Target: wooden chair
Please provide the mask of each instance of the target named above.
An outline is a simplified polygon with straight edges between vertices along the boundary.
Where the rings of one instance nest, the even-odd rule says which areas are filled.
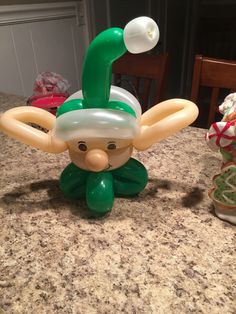
[[[204,111],[204,108],[202,108],[198,101],[200,89],[200,87],[207,87],[211,88],[210,106],[207,121],[207,127],[209,128],[212,123],[215,122],[215,115],[218,110],[218,106],[221,104],[222,100],[218,100],[220,93],[221,89],[226,89],[228,94],[236,91],[236,61],[232,61],[220,59],[216,59],[205,57],[200,55],[196,55],[195,59],[192,83],[191,94],[191,100],[196,103],[199,107],[200,113]]]
[[[143,112],[153,105],[157,104],[159,102],[163,99],[164,90],[166,81],[169,62],[169,57],[168,53],[158,54],[159,55],[143,54],[133,54],[127,53],[116,61],[113,65],[114,81],[115,85],[119,86],[124,87],[124,81],[127,81],[131,86],[130,92],[134,94],[138,99],[142,107]],[[153,95],[151,94],[152,88],[152,84],[156,85]]]

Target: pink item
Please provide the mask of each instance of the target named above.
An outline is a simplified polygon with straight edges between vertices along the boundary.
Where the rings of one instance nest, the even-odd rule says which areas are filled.
[[[68,81],[61,76],[61,75],[54,72],[43,72],[38,75],[35,82],[34,89],[34,95],[43,95],[55,93],[66,93],[70,87]]]

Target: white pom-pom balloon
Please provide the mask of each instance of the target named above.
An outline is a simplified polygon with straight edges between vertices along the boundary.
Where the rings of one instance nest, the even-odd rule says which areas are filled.
[[[126,47],[128,51],[135,54],[144,52],[149,50],[155,47],[159,39],[159,29],[155,21],[152,19],[148,17],[139,17],[132,20],[125,26],[124,31],[124,42]]]

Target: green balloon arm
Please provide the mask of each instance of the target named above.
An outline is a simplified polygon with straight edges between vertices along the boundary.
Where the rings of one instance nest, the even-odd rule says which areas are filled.
[[[86,54],[84,63],[83,67],[82,80],[82,89],[84,98],[85,106],[88,108],[105,108],[108,103],[110,92],[111,81],[112,67],[112,62],[114,61],[124,54],[127,50],[124,43],[123,36],[123,30],[119,28],[111,28],[106,30],[101,33],[93,40],[88,49]]]

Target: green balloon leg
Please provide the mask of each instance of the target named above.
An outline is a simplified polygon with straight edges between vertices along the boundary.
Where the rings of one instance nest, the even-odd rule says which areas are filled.
[[[67,166],[62,173],[60,179],[60,187],[65,196],[71,199],[78,199],[85,197],[89,209],[95,216],[102,216],[109,212],[112,209],[115,195],[120,196],[129,196],[136,195],[144,189],[148,180],[148,176],[146,168],[138,161],[132,158],[130,158],[128,162],[119,168],[111,171],[94,172],[82,170],[72,163]]]
[[[88,207],[92,213],[98,216],[102,216],[111,210],[113,206],[114,200],[114,196],[113,181],[112,174],[109,172],[90,172],[87,182],[86,197],[86,199]]]
[[[64,194],[67,198],[75,200],[78,199],[85,197],[86,193],[86,186],[87,180],[89,173],[88,171],[78,168],[75,164],[71,163],[64,169],[60,177],[60,187]]]

